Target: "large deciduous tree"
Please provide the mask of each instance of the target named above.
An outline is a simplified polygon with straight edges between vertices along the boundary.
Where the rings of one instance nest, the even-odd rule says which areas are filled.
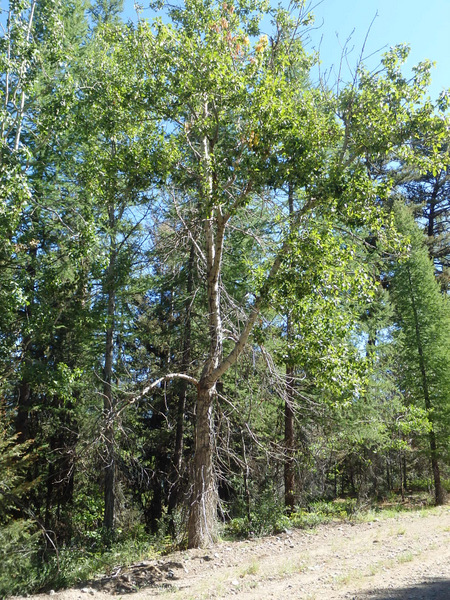
[[[289,273],[297,281],[286,288],[294,304],[315,290],[306,264],[308,252],[319,253],[323,232],[330,236],[325,250],[333,253],[338,247],[344,262],[337,276],[337,283],[329,282],[328,300],[334,295],[333,286],[348,289],[348,274],[355,272],[354,252],[336,241],[339,229],[377,231],[381,237],[383,222],[380,200],[389,193],[389,180],[386,176],[372,177],[369,166],[380,163],[412,137],[418,120],[430,117],[432,106],[416,109],[424,90],[426,66],[418,70],[411,84],[401,78],[400,66],[407,53],[403,48],[394,49],[384,60],[384,71],[374,75],[362,70],[353,85],[348,86],[337,98],[310,88],[299,93],[289,76],[289,65],[308,73],[311,61],[290,36],[279,36],[271,40],[259,30],[263,13],[244,2],[219,5],[194,1],[169,11],[173,24],[167,25],[157,21],[152,29],[141,22],[138,32],[139,59],[149,102],[164,123],[164,136],[170,168],[164,185],[172,190],[173,198],[189,196],[196,204],[195,216],[202,229],[199,236],[183,213],[183,202],[175,204],[180,223],[189,232],[204,273],[204,289],[207,302],[208,343],[198,372],[177,374],[197,387],[195,446],[192,470],[188,546],[202,546],[214,540],[217,497],[214,470],[215,437],[213,412],[218,382],[241,356],[255,325],[271,307],[272,289],[281,284],[280,276]],[[233,225],[256,206],[256,197],[271,205],[273,219],[270,229],[250,228],[245,232],[264,249],[257,264],[248,264],[241,277],[246,293],[239,302],[239,317],[224,322],[225,297],[230,289],[223,266]],[[370,280],[361,265],[357,270],[361,294],[370,287]],[[296,191],[296,201],[290,216],[285,185],[288,181]],[[323,223],[320,235],[313,234],[315,218]],[[274,12],[273,19],[286,21],[285,12]],[[158,385],[157,380],[146,387],[145,394]]]

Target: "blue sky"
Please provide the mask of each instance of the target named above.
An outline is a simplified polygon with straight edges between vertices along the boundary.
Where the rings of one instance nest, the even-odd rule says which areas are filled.
[[[409,68],[426,58],[436,62],[436,66],[432,71],[432,83],[429,94],[434,98],[445,88],[450,88],[450,0],[363,0],[324,0],[315,6],[313,11],[316,17],[315,26],[319,28],[311,32],[311,48],[320,46],[320,51],[323,68],[338,67],[340,61],[341,47],[353,32],[349,46],[355,48],[350,56],[350,63],[353,67],[359,56],[368,30],[371,25],[366,46],[365,56],[381,48],[385,50],[399,43],[408,43],[412,49],[407,64]],[[379,56],[368,59],[370,66],[375,66],[379,61]]]
[[[349,48],[354,48],[349,57],[349,63],[353,68],[360,55],[367,34],[370,27],[364,55],[368,56],[378,50],[385,51],[390,47],[400,43],[408,43],[411,47],[411,53],[407,65],[408,69],[425,58],[436,62],[436,67],[432,71],[431,97],[436,98],[443,89],[450,88],[450,0],[362,0],[311,0],[310,4],[316,17],[315,26],[310,32],[309,49],[320,49],[322,71],[329,71],[334,66],[335,72],[339,67],[342,49],[350,35]],[[131,18],[135,17],[134,0],[124,0],[125,16]],[[368,67],[373,68],[379,63],[381,52],[368,59]],[[142,15],[151,18],[151,11],[143,10]],[[148,1],[138,0],[144,8],[148,5]],[[343,70],[344,77],[350,78],[349,70]],[[331,73],[329,83],[334,82],[334,77]]]

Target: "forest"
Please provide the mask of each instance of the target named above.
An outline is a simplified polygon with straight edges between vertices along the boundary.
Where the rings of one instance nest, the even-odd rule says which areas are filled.
[[[349,80],[317,81],[311,72],[320,57],[308,52],[303,41],[315,19],[302,0],[293,0],[288,8],[259,0],[190,0],[177,4],[153,3],[155,18],[124,22],[120,0],[11,0],[0,12],[0,564],[0,596],[65,583],[65,564],[83,564],[117,548],[206,547],[226,533],[239,537],[263,534],[307,520],[316,506],[335,506],[338,499],[352,511],[396,495],[403,501],[412,491],[426,492],[430,503],[443,504],[450,487],[450,220],[449,94],[429,98],[431,61],[406,69],[407,45],[393,46],[372,70],[361,61]]]

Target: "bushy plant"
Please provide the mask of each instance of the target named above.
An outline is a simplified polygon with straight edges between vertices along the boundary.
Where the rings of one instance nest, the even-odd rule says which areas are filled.
[[[40,532],[36,532],[35,524],[30,521],[21,519],[12,521],[0,527],[0,599],[7,595],[24,594],[39,588],[41,583],[39,572],[36,568],[39,557],[39,544]]]
[[[39,582],[39,575],[35,568],[39,555],[39,541],[42,537],[35,521],[27,514],[26,505],[27,496],[34,483],[27,480],[26,474],[31,464],[33,457],[29,453],[30,443],[18,443],[16,435],[9,435],[6,423],[0,433],[0,584],[0,597],[16,593],[25,593],[35,588]]]

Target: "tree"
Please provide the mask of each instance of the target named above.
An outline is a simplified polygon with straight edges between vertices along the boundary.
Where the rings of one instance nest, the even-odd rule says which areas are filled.
[[[64,9],[55,3],[10,2],[5,34],[2,39],[2,62],[6,68],[2,80],[2,114],[1,183],[4,194],[4,203],[10,222],[3,240],[1,274],[10,283],[2,288],[7,293],[1,326],[2,341],[14,340],[1,357],[9,373],[7,386],[3,391],[8,400],[8,408],[15,417],[16,430],[22,442],[34,438],[44,441],[50,452],[42,460],[45,476],[33,495],[37,505],[46,505],[46,526],[54,496],[58,497],[58,511],[70,498],[72,468],[68,465],[69,447],[73,441],[72,412],[68,398],[72,377],[73,359],[77,349],[77,334],[73,335],[71,359],[66,352],[68,341],[79,323],[79,281],[76,275],[81,257],[73,236],[77,221],[76,215],[61,198],[64,185],[59,175],[61,164],[58,142],[62,142],[70,101],[70,79],[60,60],[64,57],[66,68],[77,52],[83,32],[83,13],[79,2],[71,3],[71,29]],[[65,435],[65,443],[60,443],[63,423],[72,435]],[[62,468],[56,477],[54,469],[57,464]],[[70,255],[75,259],[70,266],[66,257]],[[62,405],[67,409],[62,417]],[[61,34],[64,26],[67,37]]]
[[[434,171],[428,171],[421,176],[417,176],[405,185],[406,195],[409,201],[417,207],[418,221],[424,228],[428,237],[428,246],[430,255],[435,265],[436,273],[443,289],[448,289],[449,281],[450,255],[449,232],[450,199],[449,194],[450,188],[449,167],[445,166]],[[448,151],[446,143],[441,150],[443,165],[449,160],[446,156]],[[422,151],[427,152],[424,148]]]
[[[409,211],[399,201],[395,206],[396,221],[399,231],[410,238],[410,256],[396,266],[392,283],[392,295],[397,317],[401,344],[399,354],[400,359],[402,388],[408,402],[424,407],[430,424],[428,436],[429,442],[429,453],[434,481],[435,499],[437,505],[443,504],[445,495],[441,479],[439,462],[447,452],[449,440],[450,387],[449,375],[450,371],[450,308],[447,297],[442,295],[435,279],[433,264],[429,258],[424,238]]]
[[[344,90],[337,99],[313,89],[298,95],[287,75],[285,66],[295,60],[307,73],[311,62],[305,54],[293,56],[289,39],[270,44],[267,36],[261,35],[252,47],[248,36],[259,35],[258,24],[262,12],[249,19],[246,2],[220,6],[190,1],[183,7],[169,11],[174,26],[156,22],[154,34],[143,22],[139,26],[140,62],[149,100],[166,125],[164,135],[171,152],[169,174],[164,185],[195,200],[197,217],[202,227],[201,237],[191,237],[205,271],[204,287],[208,305],[209,345],[198,374],[167,374],[164,378],[182,377],[197,387],[195,444],[188,535],[189,546],[205,545],[213,540],[217,498],[213,459],[215,438],[213,412],[218,382],[239,359],[257,322],[271,306],[271,294],[286,264],[290,264],[300,283],[292,287],[292,301],[302,300],[312,289],[304,278],[297,276],[305,261],[303,236],[317,214],[322,216],[332,240],[335,226],[362,227],[382,232],[383,219],[379,199],[388,195],[389,179],[372,180],[367,171],[367,161],[375,162],[401,146],[410,136],[419,113],[416,107],[426,85],[420,72],[410,85],[400,76],[400,65],[406,54],[400,47],[384,58],[385,72],[374,75],[361,71],[358,81]],[[258,242],[264,241],[268,250],[257,265],[250,265],[242,280],[248,294],[240,305],[241,317],[232,324],[236,331],[228,336],[223,325],[223,299],[228,283],[224,278],[223,262],[233,221],[252,207],[257,196],[273,203],[273,231],[249,231]],[[281,190],[287,180],[296,188],[298,200],[291,225],[296,234],[290,236],[287,201]],[[148,393],[162,381],[158,379],[147,386],[139,397]],[[190,229],[179,205],[180,226]],[[433,108],[426,107],[421,114],[424,120]],[[332,113],[337,110],[342,127]]]
[[[114,530],[117,447],[116,432],[118,426],[117,397],[130,381],[130,373],[121,353],[135,316],[129,309],[135,296],[144,292],[143,281],[148,274],[143,272],[143,257],[148,248],[149,231],[143,228],[151,229],[152,206],[148,206],[153,181],[158,175],[158,167],[153,161],[157,151],[157,140],[151,113],[145,111],[134,69],[127,46],[123,41],[127,29],[121,24],[110,25],[106,18],[107,27],[99,24],[86,56],[80,76],[82,89],[77,106],[77,126],[83,133],[79,143],[79,156],[74,167],[82,189],[80,195],[96,231],[96,246],[99,252],[98,260],[94,260],[92,275],[100,290],[92,299],[94,309],[102,320],[105,329],[104,338],[100,395],[103,399],[104,493],[104,527],[109,534]]]

